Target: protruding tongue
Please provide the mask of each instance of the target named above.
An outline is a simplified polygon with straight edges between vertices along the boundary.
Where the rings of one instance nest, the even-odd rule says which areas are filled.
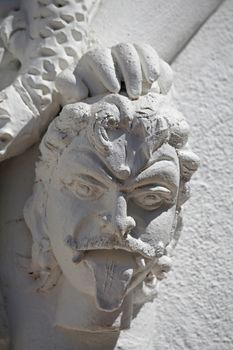
[[[85,259],[89,267],[93,272],[95,278],[96,288],[96,300],[98,308],[99,308],[105,311],[112,311],[118,309],[121,305],[123,301],[129,284],[131,280],[133,275],[133,271],[135,267],[135,261],[133,254],[120,250],[99,250],[94,251],[90,251],[86,254]]]

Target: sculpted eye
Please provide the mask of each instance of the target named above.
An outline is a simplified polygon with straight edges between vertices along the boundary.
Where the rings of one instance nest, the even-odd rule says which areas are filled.
[[[104,189],[101,185],[100,186],[96,180],[88,176],[85,176],[85,178],[80,176],[77,179],[65,184],[65,186],[69,188],[72,192],[75,195],[81,199],[96,199],[100,198],[104,191]]]
[[[92,197],[97,193],[96,189],[94,187],[81,182],[77,182],[75,187],[76,194],[77,194],[81,197],[85,198]]]
[[[173,204],[174,201],[172,193],[169,189],[166,188],[161,186],[151,187],[147,186],[149,187],[138,188],[131,196],[136,204],[145,209],[146,210],[154,210],[158,208],[162,205],[164,204],[169,205]]]

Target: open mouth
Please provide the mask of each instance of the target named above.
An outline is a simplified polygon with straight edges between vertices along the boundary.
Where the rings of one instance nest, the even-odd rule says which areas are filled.
[[[65,240],[65,244],[72,250],[73,254],[72,262],[76,264],[84,263],[89,270],[91,270],[95,283],[95,298],[97,307],[102,310],[108,312],[116,310],[120,308],[125,297],[129,293],[146,278],[158,260],[164,253],[164,246],[162,243],[154,247],[140,239],[136,239],[129,235],[121,239],[113,235],[105,236],[92,237],[87,240],[76,239],[72,236],[68,235]]]
[[[95,299],[97,307],[101,310],[107,312],[111,312],[120,308],[124,300],[126,295],[130,293],[137,285],[143,281],[155,262],[155,260],[147,259],[136,253],[133,253],[123,249],[100,249],[92,250],[75,252],[82,255],[81,260],[92,273],[95,285]]]

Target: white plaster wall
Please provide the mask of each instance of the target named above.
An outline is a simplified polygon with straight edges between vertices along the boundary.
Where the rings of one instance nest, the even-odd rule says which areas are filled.
[[[233,149],[233,54],[233,0],[227,0],[205,25],[175,61],[173,67],[177,73],[176,77],[177,99],[180,108],[186,116],[192,128],[191,143],[195,151],[201,158],[201,166],[193,181],[193,195],[191,200],[185,207],[185,227],[179,244],[175,252],[174,265],[174,271],[161,289],[160,297],[154,304],[154,311],[157,315],[154,327],[154,350],[201,350],[233,350],[233,344],[233,195],[233,163],[232,159]]]
[[[177,102],[192,127],[191,143],[195,151],[201,158],[202,164],[193,181],[193,197],[185,207],[185,227],[174,257],[174,271],[170,275],[166,283],[162,284],[159,298],[152,304],[145,305],[143,311],[135,321],[131,332],[120,337],[116,349],[135,350],[149,349],[160,350],[233,350],[232,320],[233,316],[233,263],[232,252],[233,248],[232,215],[233,207],[232,192],[233,188],[232,179],[233,166],[232,161],[233,142],[231,134],[233,130],[232,105],[233,57],[233,0],[227,0],[188,44],[173,64],[176,73]],[[105,341],[106,347],[101,346],[101,338],[96,339],[96,345],[94,349],[80,335],[77,337],[61,333],[52,327],[51,312],[53,295],[38,297],[33,291],[33,284],[22,266],[23,260],[19,256],[29,256],[31,240],[22,219],[22,211],[23,205],[31,190],[33,179],[33,168],[37,153],[35,147],[24,155],[1,164],[0,169],[0,181],[1,185],[0,198],[0,276],[1,284],[8,307],[12,340],[11,350],[85,350],[108,350],[113,349],[113,340]],[[101,35],[103,42],[109,45],[117,41],[125,41],[132,34],[131,41],[145,40],[146,32],[150,42],[166,59],[172,59],[201,23],[194,20],[201,17],[203,21],[219,1],[178,1],[177,7],[168,0],[163,7],[164,1],[155,1],[158,6],[153,12],[153,0],[148,0],[149,14],[143,13],[142,1],[135,1],[129,12],[130,0],[109,1],[105,0],[92,28]],[[117,2],[122,9],[121,16],[112,17],[110,30],[103,32],[101,17],[110,2],[114,8]],[[168,29],[163,16],[171,16],[171,9],[177,9],[169,23],[175,23]],[[131,17],[131,28],[125,33],[123,24],[128,22]],[[121,18],[122,22],[122,29],[117,32],[114,28]],[[137,27],[136,11],[143,21]],[[189,19],[182,22],[181,18]],[[150,340],[145,342],[147,335]],[[127,5],[129,11],[125,14]],[[164,36],[165,28],[168,34]]]
[[[91,25],[93,31],[93,35],[99,42],[105,46],[111,46],[121,42],[147,42],[157,49],[158,53],[167,61],[171,61],[198,29],[202,23],[206,20],[223,0],[129,0],[101,0],[101,4],[95,17]]]

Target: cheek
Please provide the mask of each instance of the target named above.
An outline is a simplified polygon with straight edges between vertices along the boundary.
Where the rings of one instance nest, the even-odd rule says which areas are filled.
[[[48,194],[48,198],[46,212],[47,217],[48,229],[51,240],[55,239],[61,239],[64,241],[65,237],[72,232],[73,225],[75,224],[74,220],[79,221],[84,214],[81,209],[82,207],[78,201],[73,199],[72,196],[67,195],[63,190],[59,191],[55,189],[51,189]]]
[[[163,242],[165,246],[170,242],[171,238],[171,234],[176,215],[176,204],[170,208],[165,210],[166,209],[160,209],[153,211],[147,211],[136,207],[132,208],[130,215],[133,216],[136,222],[136,227],[132,234],[136,237],[141,239],[141,240],[150,244],[155,247],[157,246],[159,242]]]
[[[72,235],[79,231],[85,232],[90,231],[92,232],[97,230],[100,225],[99,217],[110,210],[112,205],[109,193],[96,200],[82,200],[65,190],[59,190],[53,189],[49,191],[48,197],[46,215],[47,213],[47,220],[49,235],[51,240],[55,239],[64,242],[67,235]]]
[[[55,189],[51,189],[48,194],[48,198],[46,210],[48,232],[54,254],[60,267],[66,277],[74,287],[87,294],[94,294],[93,276],[84,263],[80,263],[78,266],[72,262],[73,254],[72,250],[64,243],[64,240],[67,235],[73,232],[78,223],[82,221],[84,217],[88,216],[92,209],[87,210],[88,206],[83,206],[83,201],[73,197],[62,191],[59,191]]]

